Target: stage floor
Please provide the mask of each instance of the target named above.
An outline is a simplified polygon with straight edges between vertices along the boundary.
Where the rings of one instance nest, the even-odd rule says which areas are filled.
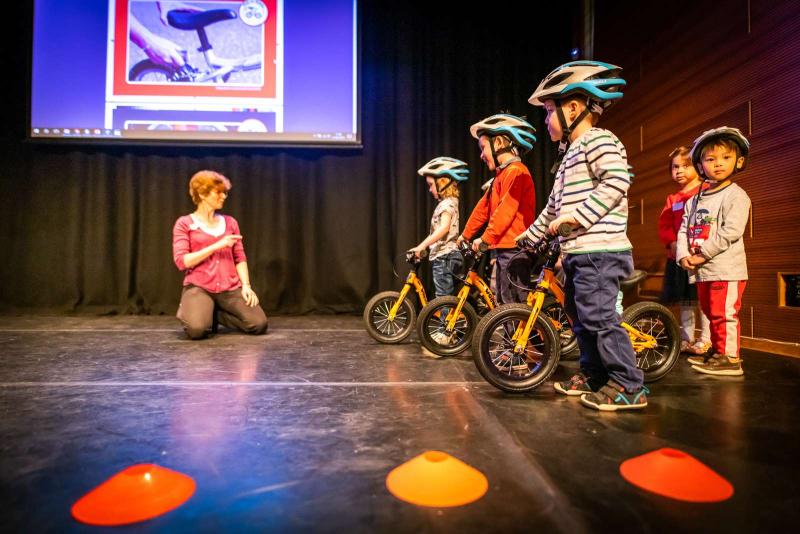
[[[274,317],[267,336],[253,337],[228,332],[200,342],[186,341],[174,317],[122,317],[3,317],[0,321],[3,372],[0,376],[0,481],[4,531],[95,531],[71,519],[70,507],[82,495],[121,469],[137,463],[155,463],[190,475],[198,483],[195,495],[182,506],[139,527],[160,531],[455,531],[459,532],[532,531],[768,531],[796,523],[800,516],[798,485],[800,430],[800,359],[745,352],[745,377],[720,378],[695,374],[683,360],[663,381],[653,384],[646,411],[606,414],[583,408],[578,399],[557,395],[549,382],[527,397],[503,395],[482,380],[468,354],[438,360],[424,355],[416,341],[393,346],[376,344],[365,332],[359,317]],[[389,470],[427,450],[443,450],[481,470],[490,482],[485,497],[464,507],[439,509],[414,506],[396,499],[385,488]],[[728,479],[736,487],[733,498],[718,504],[689,504],[650,494],[629,484],[619,475],[620,462],[666,446],[690,453]],[[567,378],[577,365],[567,361],[554,377]]]

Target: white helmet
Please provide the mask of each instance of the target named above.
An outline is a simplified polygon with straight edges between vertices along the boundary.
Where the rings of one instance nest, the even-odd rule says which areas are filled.
[[[744,170],[749,154],[749,142],[739,129],[731,127],[724,126],[704,131],[694,142],[690,154],[693,165],[697,171],[701,176],[705,176],[701,163],[703,149],[708,145],[723,139],[731,141],[737,146],[737,157],[743,157],[742,163],[737,163],[734,172],[740,171]]]
[[[421,176],[447,177],[459,182],[466,181],[469,176],[469,169],[467,163],[457,159],[448,157],[438,157],[431,160],[416,172]]]
[[[622,69],[614,65],[601,62],[584,60],[567,63],[558,67],[545,77],[528,100],[531,105],[543,106],[545,100],[551,99],[557,101],[576,94],[586,97],[592,112],[600,113],[623,96],[621,90],[626,84],[625,80],[619,77]]]
[[[491,137],[503,135],[507,137],[523,154],[533,148],[533,145],[536,141],[535,132],[535,128],[524,119],[510,114],[501,113],[490,116],[474,124],[470,128],[470,132],[473,138],[477,139],[484,135]]]

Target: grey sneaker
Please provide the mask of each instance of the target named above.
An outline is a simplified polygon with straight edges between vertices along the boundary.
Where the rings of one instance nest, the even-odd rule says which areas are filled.
[[[714,350],[713,346],[709,346],[707,350],[703,353],[700,353],[696,356],[689,357],[686,361],[693,366],[696,365],[704,365],[709,361],[716,355],[716,351]]]
[[[740,376],[744,374],[741,364],[740,358],[735,358],[723,355],[717,355],[704,363],[692,365],[692,369],[702,373],[720,376]]]

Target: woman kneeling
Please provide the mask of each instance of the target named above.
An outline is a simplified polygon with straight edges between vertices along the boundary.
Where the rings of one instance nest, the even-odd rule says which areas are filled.
[[[206,170],[194,174],[189,183],[189,193],[197,209],[193,213],[178,218],[173,229],[173,259],[178,268],[185,272],[181,300],[177,315],[190,339],[201,339],[216,330],[215,313],[220,324],[250,334],[262,334],[267,331],[268,321],[250,284],[248,267],[238,223],[232,216],[216,214],[223,206],[232,184],[224,175]]]

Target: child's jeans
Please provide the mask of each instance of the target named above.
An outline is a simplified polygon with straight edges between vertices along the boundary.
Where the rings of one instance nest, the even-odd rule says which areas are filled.
[[[717,281],[697,282],[698,297],[702,310],[709,319],[712,346],[718,354],[725,355],[735,358],[739,358],[740,338],[740,324],[738,316],[741,305],[742,295],[746,285],[746,281]]]
[[[461,268],[463,264],[463,259],[459,251],[453,251],[431,260],[434,287],[436,297],[444,296],[453,294],[455,290],[455,278],[452,273],[462,275]]]
[[[530,286],[531,270],[531,264],[526,254],[519,254],[519,249],[494,249],[493,256],[496,260],[494,267],[496,274],[496,290],[495,295],[499,304],[514,303],[525,303],[529,292],[524,288]]]
[[[565,286],[565,310],[573,322],[572,327],[578,341],[581,353],[580,360],[581,371],[595,383],[599,385],[605,384],[610,378],[630,392],[637,391],[643,386],[643,372],[636,367],[636,358],[627,332],[620,326],[621,318],[616,309],[620,280],[627,278],[633,271],[632,254],[628,251],[579,254],[565,254],[563,266],[567,279]]]

